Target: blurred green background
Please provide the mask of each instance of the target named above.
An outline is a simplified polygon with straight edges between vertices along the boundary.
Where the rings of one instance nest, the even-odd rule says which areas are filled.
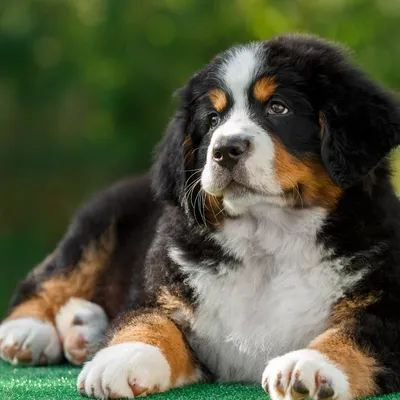
[[[343,43],[354,50],[356,60],[376,78],[395,90],[400,89],[400,0],[104,0],[1,0],[0,6],[0,314],[4,313],[16,283],[57,244],[76,208],[96,191],[124,176],[141,172],[149,167],[153,146],[158,141],[173,110],[172,92],[185,83],[194,71],[201,68],[217,53],[238,42],[267,38],[278,33],[293,31],[313,32]]]

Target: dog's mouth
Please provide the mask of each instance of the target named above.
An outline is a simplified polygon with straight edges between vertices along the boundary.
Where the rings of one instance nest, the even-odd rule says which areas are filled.
[[[256,194],[257,192],[253,189],[245,185],[234,180],[232,180],[227,186],[224,190],[224,192],[228,192],[232,195],[238,196],[242,196],[250,194]]]
[[[230,181],[225,181],[223,187],[202,188],[208,193],[216,197],[223,198],[226,196],[239,197],[245,196],[251,194],[256,194],[257,191],[242,183],[232,178],[228,180]]]
[[[220,188],[216,190],[210,191],[206,190],[208,193],[217,197],[223,198],[227,196],[230,198],[238,198],[252,196],[256,196],[270,198],[286,198],[292,196],[292,191],[286,191],[279,194],[269,193],[262,190],[259,190],[248,185],[238,181],[232,178],[231,180],[224,188]]]
[[[273,185],[264,184],[256,185],[252,183],[248,171],[243,168],[238,168],[233,171],[229,171],[215,168],[211,177],[202,181],[202,187],[205,192],[214,197],[221,199],[224,203],[241,207],[245,204],[251,205],[263,203],[281,206],[293,206],[296,202],[296,190],[279,190],[268,187]]]
[[[280,193],[275,193],[267,192],[263,190],[259,190],[234,179],[232,179],[225,187],[215,191],[205,191],[208,193],[221,199],[225,206],[226,211],[230,211],[235,215],[237,214],[239,209],[243,211],[248,207],[259,204],[267,204],[274,207],[285,208],[287,207],[292,208],[296,206],[299,202],[298,198],[300,193],[295,189],[284,190]]]

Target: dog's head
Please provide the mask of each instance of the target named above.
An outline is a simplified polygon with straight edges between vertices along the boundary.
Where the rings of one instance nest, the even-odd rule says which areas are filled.
[[[160,146],[154,172],[154,187],[160,197],[181,205],[200,221],[215,223],[223,213],[234,216],[244,213],[254,205],[262,203],[280,207],[320,207],[334,209],[345,191],[363,181],[400,140],[400,115],[397,103],[388,93],[369,80],[359,69],[349,64],[346,55],[340,47],[311,36],[287,35],[265,42],[235,47],[217,57],[203,70],[196,74],[180,92],[181,106],[171,123]]]

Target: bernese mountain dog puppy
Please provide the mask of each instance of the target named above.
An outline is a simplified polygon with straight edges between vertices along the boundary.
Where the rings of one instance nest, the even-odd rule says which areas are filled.
[[[260,382],[273,400],[309,398],[323,400],[346,400],[400,390],[400,203],[392,186],[388,155],[400,141],[400,108],[394,97],[349,63],[345,50],[313,36],[283,35],[267,41],[232,47],[195,75],[179,93],[180,105],[159,147],[151,174],[112,186],[80,210],[56,250],[28,275],[13,299],[9,314],[0,327],[0,357],[13,364],[37,365],[58,363],[65,356],[72,364],[84,364],[76,385],[82,394],[100,399],[141,396],[199,382]]]

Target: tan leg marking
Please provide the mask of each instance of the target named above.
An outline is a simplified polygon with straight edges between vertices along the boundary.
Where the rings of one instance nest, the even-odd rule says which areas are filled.
[[[172,293],[167,287],[163,287],[160,291],[157,298],[157,302],[160,307],[167,316],[177,323],[182,327],[191,327],[194,322],[194,317],[193,308],[191,304],[177,295]]]
[[[38,292],[31,298],[15,307],[7,318],[7,320],[27,317],[35,317],[40,320],[54,323],[55,316],[58,311],[66,302],[70,297],[78,297],[90,300],[93,297],[96,287],[95,283],[97,278],[104,269],[107,268],[110,258],[115,246],[115,237],[113,229],[110,228],[108,232],[101,237],[99,244],[92,244],[84,250],[82,257],[78,265],[73,267],[68,274],[55,276],[50,278],[42,283]]]
[[[347,297],[338,302],[334,307],[331,313],[329,322],[332,326],[336,326],[341,324],[345,321],[352,320],[356,311],[365,308],[370,305],[373,304],[379,300],[380,294],[378,293],[371,293],[365,296]]]
[[[140,342],[157,347],[163,354],[169,363],[171,370],[171,385],[174,387],[178,379],[184,377],[187,382],[195,381],[196,377],[196,366],[191,354],[184,340],[182,333],[172,321],[166,317],[162,315],[154,313],[155,314],[145,314],[133,317],[129,322],[118,331],[114,335],[108,344],[109,346],[121,343],[130,342]]]
[[[350,393],[354,398],[372,396],[376,394],[378,390],[375,380],[375,375],[379,369],[376,362],[371,356],[360,350],[350,338],[345,335],[339,328],[331,328],[315,339],[308,348],[317,350],[323,354],[336,364],[346,373],[350,387]]]

